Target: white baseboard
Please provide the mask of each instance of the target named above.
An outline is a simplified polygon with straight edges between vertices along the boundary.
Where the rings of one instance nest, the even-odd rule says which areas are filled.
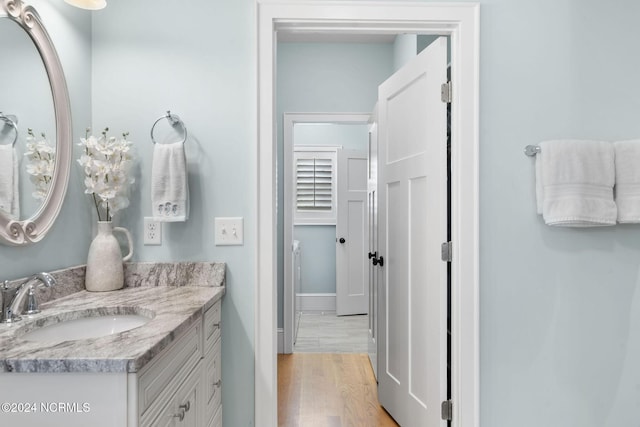
[[[278,328],[277,331],[277,350],[278,354],[280,354],[284,353],[284,329],[282,328]]]
[[[304,312],[325,311],[336,311],[336,293],[302,293],[297,295],[300,297],[300,310]]]

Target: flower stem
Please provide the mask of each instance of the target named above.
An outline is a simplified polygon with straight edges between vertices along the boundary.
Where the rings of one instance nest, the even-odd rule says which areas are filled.
[[[95,194],[96,193],[92,194],[93,199],[95,204],[98,217],[98,220],[101,221],[100,211],[99,209],[99,205]]]

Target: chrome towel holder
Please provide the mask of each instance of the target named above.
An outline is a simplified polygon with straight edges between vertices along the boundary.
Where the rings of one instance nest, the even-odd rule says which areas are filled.
[[[5,125],[7,125],[13,128],[15,132],[15,136],[11,144],[14,147],[18,139],[17,117],[13,116],[9,116],[5,115],[1,112],[0,113],[0,120],[5,122]]]
[[[536,145],[527,145],[524,150],[524,152],[527,156],[532,157],[533,157],[540,153],[541,151],[541,147]]]
[[[154,130],[156,126],[160,121],[165,119],[169,121],[170,125],[174,128],[178,126],[182,127],[183,131],[183,139],[179,142],[183,143],[186,141],[188,133],[187,134],[187,129],[183,122],[178,115],[172,113],[168,109],[166,114],[158,118],[153,124],[150,133],[151,139],[154,144],[157,143],[154,137]]]

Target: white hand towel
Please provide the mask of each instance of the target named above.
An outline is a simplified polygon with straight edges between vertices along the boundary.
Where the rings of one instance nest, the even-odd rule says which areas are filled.
[[[540,163],[536,168],[538,187],[537,196],[543,200],[538,200],[538,206],[542,206],[542,215],[547,225],[575,227],[582,227],[615,225],[617,217],[617,208],[613,198],[613,188],[615,180],[614,146],[610,142],[579,140],[554,140],[540,143],[541,152],[537,154],[536,162]]]
[[[619,223],[640,223],[640,140],[631,140],[627,141],[614,142],[615,154],[616,184],[615,185],[615,199],[618,210],[618,214],[617,218]]]
[[[13,145],[1,144],[0,147],[0,210],[9,215],[9,217],[16,220],[20,218],[19,203],[19,172],[17,155]]]
[[[167,222],[179,222],[188,220],[189,208],[188,175],[186,165],[186,158],[183,141],[167,144],[154,143],[151,184],[152,190],[152,212],[156,220]]]

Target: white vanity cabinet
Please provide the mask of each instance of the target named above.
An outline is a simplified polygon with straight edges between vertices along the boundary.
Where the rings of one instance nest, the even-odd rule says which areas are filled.
[[[224,294],[223,286],[171,286],[145,287],[141,286],[107,293],[79,292],[52,302],[40,316],[64,316],[80,309],[100,311],[103,307],[136,307],[140,305],[155,315],[148,323],[125,332],[83,340],[55,342],[31,342],[23,338],[22,325],[3,325],[0,332],[0,426],[41,427],[149,427],[153,426],[206,427],[222,425],[221,390],[221,299]]]
[[[202,363],[203,393],[205,401],[205,409],[203,426],[212,427],[218,427],[222,426],[221,390],[222,383],[221,374],[221,307],[219,301],[207,311],[204,316],[204,357]]]
[[[221,426],[221,361],[220,300],[208,309],[201,320],[190,327],[182,336],[144,367],[137,376],[138,398],[138,415],[141,427],[176,426],[184,427]]]

